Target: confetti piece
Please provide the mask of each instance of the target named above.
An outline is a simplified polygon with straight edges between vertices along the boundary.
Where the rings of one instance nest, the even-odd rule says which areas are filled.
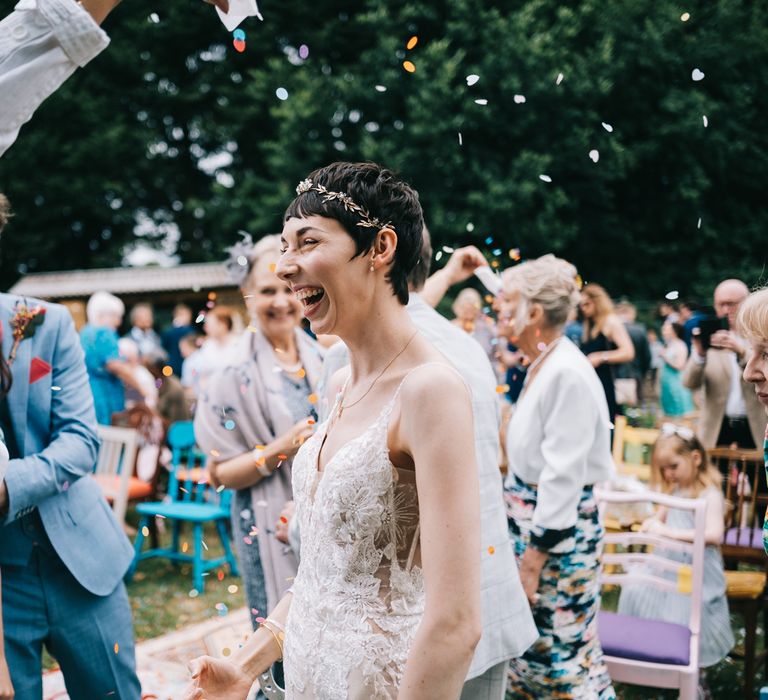
[[[116,643],[114,645],[114,653],[117,654],[118,654],[119,650],[119,645],[120,644]]]
[[[404,70],[410,73],[414,73],[416,71],[416,67],[413,62],[407,60],[403,62],[403,66]]]
[[[276,271],[276,263],[271,263],[269,266],[269,271],[273,273]]]
[[[61,387],[59,386],[52,386],[51,389],[53,391],[60,391],[61,389]]]
[[[612,125],[605,122],[601,122],[602,126],[608,133],[612,133],[613,131],[613,127]]]
[[[143,526],[141,529],[142,534],[145,538],[149,536],[150,532],[149,533],[149,529],[147,526]]]
[[[418,41],[418,36],[412,36],[407,43],[406,48],[409,50],[411,50],[417,45]]]
[[[700,229],[701,227],[702,220],[700,216],[698,219],[697,225],[697,229]]]
[[[252,608],[251,611],[251,613],[255,616],[257,616],[259,612],[256,608]]]
[[[239,28],[234,30],[233,35],[234,39],[237,39],[241,41],[245,41],[246,37],[244,30],[243,30]]]
[[[668,292],[665,296],[665,299],[673,301],[673,300],[677,300],[679,297],[679,292],[676,290]]]
[[[540,174],[538,178],[544,182],[550,183],[552,182],[552,178],[548,175],[544,174]]]
[[[284,454],[279,454],[278,457],[279,460],[283,461],[288,459],[288,456]]]
[[[252,545],[253,543],[253,541],[251,537],[246,536],[242,538],[244,539],[243,540],[246,545]]]
[[[302,44],[299,48],[299,56],[302,60],[306,60],[308,58],[309,54],[309,48],[306,44]]]
[[[319,401],[317,394],[312,393],[308,396],[308,400],[310,404],[315,404]]]
[[[493,237],[490,237],[490,236],[485,239],[485,244],[487,245],[491,245],[493,242]]]
[[[204,321],[205,317],[205,312],[200,312],[196,318],[194,323],[200,323]]]
[[[314,425],[316,421],[315,420],[310,418],[309,420],[308,418],[307,424],[311,426],[312,425]]]
[[[306,372],[304,368],[300,368],[296,373],[297,377],[302,378],[303,378],[306,376]]]
[[[279,519],[281,523],[286,524],[288,523],[288,521],[286,517],[281,515]]]
[[[499,248],[495,249],[492,252],[493,255],[498,257],[499,256],[502,254],[502,250]]]
[[[285,88],[281,87],[275,91],[276,96],[279,100],[283,101],[287,100],[289,95],[287,90]]]
[[[450,246],[446,245],[442,246],[442,250],[446,253],[451,254],[456,251],[455,250],[454,248]]]
[[[222,649],[222,656],[227,657],[230,655],[231,655],[231,649],[227,647],[226,647]]]
[[[489,546],[488,548],[488,552],[491,556],[492,555],[495,553],[495,549],[493,546]]]
[[[258,617],[257,616],[256,621],[258,624],[262,624],[267,620],[263,617]]]
[[[185,553],[188,551],[189,547],[189,546],[188,542],[183,542],[182,547],[182,552]]]
[[[438,261],[442,258],[443,254],[443,252],[442,251],[438,251],[435,256],[435,260]]]
[[[696,68],[692,71],[692,72],[691,76],[692,80],[696,82],[700,81],[704,79],[705,75],[700,69]]]
[[[561,72],[560,72],[557,77],[556,80],[556,84],[559,85],[561,84],[564,78],[564,74]]]
[[[708,127],[708,119],[706,115],[703,115],[702,117],[703,125],[705,128]]]
[[[475,227],[473,223],[472,222],[468,222],[466,226],[466,230],[469,232],[471,232],[473,231]]]
[[[190,598],[195,598],[199,596],[199,591],[195,589],[193,589],[189,591],[189,594],[188,594]]]
[[[375,86],[376,91],[381,92],[381,93],[386,92],[387,89],[386,86],[380,84]]]
[[[243,267],[247,266],[248,262],[247,256],[241,255],[237,257],[237,264]]]
[[[475,74],[471,74],[466,77],[466,81],[468,86],[472,86],[476,84],[479,80],[480,79],[479,75]]]
[[[484,106],[488,104],[488,100],[484,98],[478,98],[480,99],[476,99],[475,102],[476,104]]]
[[[508,392],[510,388],[508,384],[504,384],[502,385],[497,385],[496,389],[496,393],[499,394],[507,393]]]
[[[461,132],[458,132],[458,141],[460,146],[464,145],[463,144],[463,141]]]
[[[225,575],[223,570],[219,570],[217,573],[217,578],[219,581],[223,581]]]
[[[686,22],[690,19],[691,14],[687,12],[683,12],[680,17],[681,21]]]
[[[221,493],[226,487],[223,485],[219,485],[216,490],[217,493]]]
[[[235,421],[231,419],[225,421],[224,426],[225,429],[231,431],[236,427]]]
[[[521,256],[520,249],[518,248],[512,248],[509,252],[509,256],[512,260],[516,260],[514,261],[520,260]]]
[[[240,53],[244,52],[246,48],[246,43],[243,41],[238,39],[234,39],[236,40],[233,40],[233,45],[236,51]]]
[[[201,543],[205,551],[208,551],[208,547],[204,540],[201,539]]]
[[[599,160],[600,155],[598,150],[596,149],[592,149],[589,153],[589,158],[596,164]]]
[[[233,584],[231,584],[227,589],[230,594],[235,594],[239,590],[237,585]]]
[[[62,489],[63,491],[67,491],[68,490],[70,485],[69,482],[70,481],[65,481],[62,485]]]
[[[519,94],[515,94],[513,98],[515,103],[518,104],[522,104],[526,102],[526,99],[524,95]]]

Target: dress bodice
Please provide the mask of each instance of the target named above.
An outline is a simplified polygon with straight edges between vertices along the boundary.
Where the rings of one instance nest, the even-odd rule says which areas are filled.
[[[293,492],[302,541],[300,566],[294,585],[285,643],[287,697],[329,700],[360,698],[395,698],[402,677],[410,646],[424,609],[424,586],[419,561],[419,510],[414,471],[396,469],[390,460],[387,442],[389,420],[399,389],[370,426],[339,449],[322,472],[318,470],[319,454],[330,425],[327,420],[302,447],[293,461]]]

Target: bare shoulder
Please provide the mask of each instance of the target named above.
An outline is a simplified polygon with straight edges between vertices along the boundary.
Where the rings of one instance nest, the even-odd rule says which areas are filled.
[[[410,371],[402,384],[402,405],[404,409],[416,412],[427,410],[434,411],[442,411],[462,403],[469,405],[471,397],[467,385],[459,372],[452,366],[445,362],[429,362]]]
[[[337,393],[341,390],[349,378],[351,370],[351,366],[347,364],[333,373],[330,378],[325,389],[326,395],[331,398],[335,397]]]

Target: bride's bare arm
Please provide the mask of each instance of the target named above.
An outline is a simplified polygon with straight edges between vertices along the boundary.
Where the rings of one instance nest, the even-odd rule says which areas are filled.
[[[475,457],[473,418],[469,392],[459,376],[449,368],[433,365],[415,372],[403,386],[398,440],[414,459],[419,502],[421,530],[421,555],[426,594],[425,612],[412,646],[398,696],[399,700],[458,698],[481,634],[480,591],[480,514],[478,473]]]
[[[261,627],[250,635],[243,646],[228,659],[218,659],[206,656],[193,660],[189,666],[193,681],[184,700],[198,700],[204,698],[215,698],[219,700],[245,700],[252,683],[275,662],[281,658],[281,649],[275,637],[280,632],[275,625],[270,625],[275,634],[268,629]],[[284,628],[292,597],[292,593],[287,593],[273,610],[268,619],[274,621]]]

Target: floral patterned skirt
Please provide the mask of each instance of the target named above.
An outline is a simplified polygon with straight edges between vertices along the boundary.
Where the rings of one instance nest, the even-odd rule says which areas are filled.
[[[542,571],[538,591],[539,599],[532,612],[540,635],[536,642],[520,657],[510,660],[508,697],[536,700],[543,698],[575,698],[607,700],[616,698],[604,660],[597,633],[597,615],[600,606],[599,559],[602,548],[603,530],[598,517],[598,506],[590,485],[581,494],[575,532],[555,548],[562,553],[550,554]],[[519,563],[528,544],[533,525],[532,518],[537,500],[537,489],[515,477],[513,486],[505,492],[511,537]]]

